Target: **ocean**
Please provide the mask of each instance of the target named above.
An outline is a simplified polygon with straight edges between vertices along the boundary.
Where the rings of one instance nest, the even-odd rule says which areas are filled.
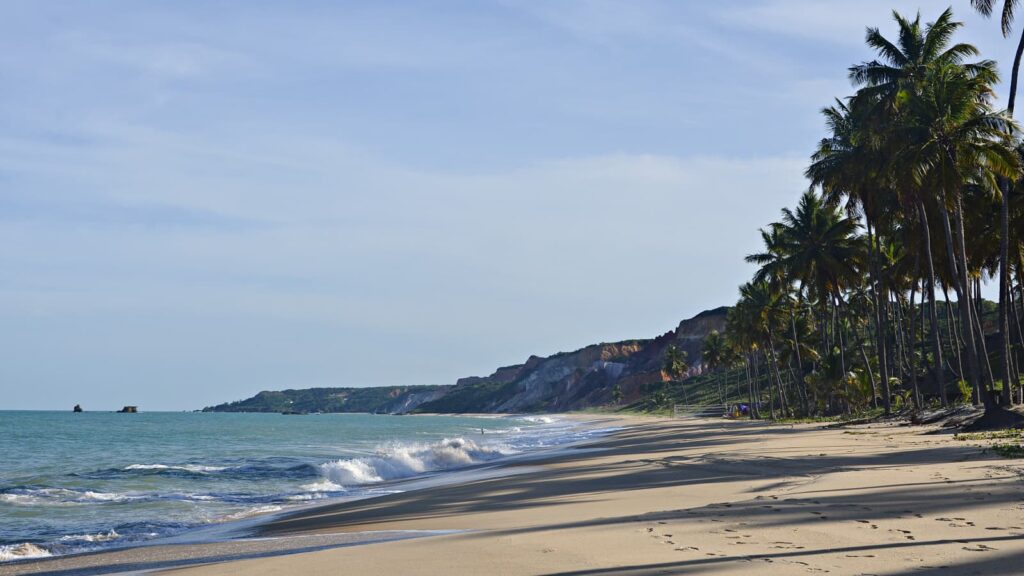
[[[600,431],[550,416],[394,416],[359,414],[292,415],[225,413],[144,413],[0,411],[0,561],[58,555],[145,543],[220,523],[335,499],[388,493],[403,489],[393,481],[445,472],[584,439]]]

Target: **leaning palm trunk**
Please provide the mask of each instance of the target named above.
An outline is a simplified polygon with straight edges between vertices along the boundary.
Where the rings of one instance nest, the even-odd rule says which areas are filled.
[[[934,295],[935,287],[935,279],[934,262],[931,249],[930,230],[923,200],[917,199],[918,215],[924,236],[923,241],[925,252],[925,260],[927,264],[928,277],[929,320],[931,326],[933,354],[933,377],[943,407],[947,404],[946,400],[942,358],[942,350]]]
[[[979,350],[981,362],[987,376],[987,383],[990,390],[994,390],[995,386],[995,379],[990,360],[987,348],[987,344],[984,336],[982,310],[980,304],[982,300],[981,295],[980,280],[976,278],[974,282],[973,305],[972,312],[977,340],[979,344]]]
[[[961,358],[961,347],[959,338],[954,337],[957,333],[956,322],[948,294],[948,289],[944,284],[942,288],[945,305],[947,312],[947,333],[949,340],[955,345],[951,352],[955,353],[956,362],[956,366],[955,370],[951,369],[958,380],[964,378],[963,366]]]
[[[1000,405],[1009,406],[1012,402],[1012,383],[1015,379],[1011,354],[1011,336],[1007,310],[1010,301],[1008,268],[1009,254],[1009,205],[1010,187],[1008,179],[1000,178],[1001,197],[1000,224],[1000,248],[998,317],[999,347],[1001,358],[1000,368],[1003,376],[1004,382],[1003,392],[1000,397]],[[1013,75],[1013,87],[1007,112],[1012,118],[1017,75],[1021,54],[1021,50],[1024,46],[1024,35],[1018,48]]]
[[[889,388],[889,373],[888,358],[885,343],[885,336],[887,332],[886,319],[880,301],[879,291],[881,287],[880,276],[878,269],[878,256],[879,248],[875,239],[872,223],[868,219],[867,224],[867,230],[870,252],[869,273],[871,277],[869,285],[873,308],[873,320],[875,331],[876,352],[881,376],[883,392],[883,404],[886,415],[891,412],[891,392]],[[866,368],[871,371],[869,364]]]
[[[939,205],[946,242],[946,250],[949,268],[955,280],[953,284],[957,296],[960,321],[960,330],[964,343],[964,354],[967,360],[967,367],[966,380],[975,392],[976,401],[983,396],[978,352],[972,316],[972,308],[966,266],[961,236],[962,226],[957,225],[957,238],[954,242],[949,213],[944,204],[940,201]],[[957,198],[957,216],[959,216],[959,196]],[[958,218],[958,223],[962,224],[962,220]]]
[[[1013,386],[1019,384],[1019,376],[1013,368],[1010,325],[1008,318],[1008,306],[1012,306],[1011,281],[1009,270],[1009,250],[1010,242],[1009,219],[1011,186],[1008,179],[1002,177],[999,182],[1001,193],[1000,224],[999,305],[998,314],[1000,351],[1003,359],[1000,366],[1004,377],[1004,391],[1000,399],[1001,404],[1010,405],[1013,401]],[[1014,115],[1016,94],[1017,93],[1021,60],[1024,53],[1024,33],[1021,34],[1015,54],[1012,70],[1006,113],[1011,119]],[[1009,29],[1003,29],[1005,34]]]
[[[807,387],[803,371],[803,366],[800,348],[800,343],[796,327],[795,314],[795,309],[791,308],[790,311],[791,327],[794,341],[794,348],[797,364],[797,368],[795,376],[799,379],[797,387],[801,402],[801,408],[805,416],[810,416]]]
[[[916,293],[920,269],[920,253],[915,251],[914,270],[913,279],[911,285],[909,301],[908,315],[909,355],[907,353],[908,367],[915,398],[915,405],[920,409],[924,408],[923,401],[918,382],[916,364],[917,349],[915,325],[915,311]]]
[[[754,399],[754,392],[753,381],[751,377],[750,355],[748,353],[744,355],[744,365],[747,379],[748,395],[748,415],[750,419],[756,419],[756,413]]]
[[[1020,346],[1024,345],[1024,333],[1022,330],[1020,318],[1017,309],[1016,297],[1012,288],[1009,292],[1010,300],[1010,314],[1015,330],[1014,334],[1017,336],[1017,349],[1019,350]],[[1020,371],[1019,356],[1015,350],[1013,356],[1015,368],[1013,383],[1013,389],[1019,393],[1024,392],[1024,388],[1020,387],[1020,378],[1019,369]],[[1017,396],[1011,396],[1018,402],[1023,401]]]
[[[965,298],[964,305],[960,306],[962,323],[964,327],[964,333],[967,338],[969,369],[986,410],[993,409],[995,405],[987,389],[983,387],[980,377],[979,354],[980,347],[975,338],[973,306],[970,294],[966,256],[966,248],[964,228],[962,214],[963,214],[960,196],[957,194],[955,202],[955,212],[957,241],[959,252],[960,263],[957,271]],[[973,366],[971,362],[973,358]]]
[[[774,404],[772,393],[773,386],[770,380],[771,374],[775,376],[781,411],[785,416],[785,404],[783,392],[783,385],[780,370],[779,372],[773,334],[770,326],[767,331],[770,357],[768,359],[770,372],[769,377],[769,383],[770,411],[772,419],[775,419]]]

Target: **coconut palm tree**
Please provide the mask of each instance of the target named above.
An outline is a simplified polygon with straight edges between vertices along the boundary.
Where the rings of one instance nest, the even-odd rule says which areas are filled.
[[[781,376],[778,366],[775,342],[781,324],[782,304],[782,295],[769,281],[755,281],[740,286],[740,302],[737,306],[747,318],[746,320],[748,329],[753,329],[764,345],[761,350],[766,358],[769,369],[774,377],[774,387],[779,399],[780,408],[785,411],[786,405]],[[769,411],[771,419],[775,417],[775,394],[773,394],[773,385],[769,383]]]
[[[748,414],[751,419],[756,419],[760,417],[758,404],[760,397],[757,381],[752,375],[752,360],[758,352],[760,339],[759,334],[760,315],[759,311],[754,310],[750,302],[741,298],[728,312],[726,318],[726,339],[732,348],[732,352],[743,360],[747,381],[748,403]]]
[[[875,344],[882,381],[887,384],[890,373],[886,343],[888,331],[887,307],[880,305],[889,291],[880,280],[878,246],[876,232],[891,207],[888,201],[889,181],[886,162],[877,143],[878,136],[867,112],[875,107],[866,97],[846,102],[837,99],[835,105],[822,110],[830,134],[820,142],[805,173],[811,181],[811,187],[821,187],[824,199],[831,204],[845,203],[847,213],[852,217],[863,216],[867,235],[869,263],[868,269],[872,316],[876,336]],[[889,397],[887,389],[884,396]]]
[[[969,71],[961,65],[946,63],[931,66],[925,74],[918,93],[905,104],[899,129],[904,152],[901,161],[914,168],[915,182],[923,189],[930,189],[938,196],[935,200],[942,218],[949,269],[954,272],[962,330],[965,342],[970,382],[990,409],[991,395],[982,392],[980,351],[983,347],[980,333],[976,335],[970,286],[964,223],[963,197],[965,189],[969,184],[998,193],[997,176],[1012,178],[1019,172],[1018,160],[1008,137],[1012,120],[991,108],[992,86],[997,79],[993,62],[982,62]]]
[[[720,368],[726,365],[728,353],[728,346],[726,340],[717,330],[712,330],[704,339],[702,343],[701,352],[703,364],[713,373],[717,372]],[[718,383],[720,401],[724,406],[725,400],[722,390],[721,382]]]
[[[689,366],[687,362],[687,353],[679,348],[676,344],[670,344],[666,350],[664,360],[663,371],[673,380],[679,381],[686,375],[689,370]],[[686,397],[685,389],[680,382],[680,387],[684,393],[684,402]]]
[[[1009,228],[1012,180],[1004,179],[1000,184],[1001,197],[1000,220],[999,292],[999,326],[1003,376],[1006,383],[1001,401],[1005,404],[1010,404],[1012,393],[1010,384],[1013,371],[1011,365],[1010,332],[1008,317],[1008,307],[1010,284],[1009,272],[1010,254],[1010,232]],[[1013,118],[1021,61],[1024,54],[1024,31],[1018,41],[1011,72],[1011,80],[1007,102],[1006,115]],[[1002,0],[1000,15],[1001,32],[1005,38],[1010,36],[1018,0]],[[995,0],[972,0],[972,5],[985,16],[991,16],[997,3]]]
[[[894,17],[899,27],[898,41],[893,43],[880,34],[877,29],[869,29],[866,42],[877,51],[880,59],[850,67],[850,77],[860,88],[855,98],[871,103],[876,125],[885,127],[889,134],[886,148],[892,162],[898,189],[906,205],[916,207],[923,234],[929,280],[926,292],[931,299],[932,325],[936,384],[942,392],[941,347],[939,343],[934,301],[935,273],[930,251],[931,238],[926,201],[934,202],[940,207],[946,241],[947,255],[955,255],[958,249],[945,217],[950,207],[959,223],[962,216],[954,183],[964,170],[956,170],[956,176],[948,172],[955,165],[965,169],[968,159],[943,159],[940,167],[927,163],[938,159],[939,150],[953,151],[950,142],[928,139],[929,127],[933,137],[950,137],[951,131],[936,131],[938,120],[943,116],[941,108],[963,103],[958,112],[962,120],[969,106],[985,106],[988,90],[981,87],[992,85],[996,78],[994,62],[986,60],[974,63],[965,62],[966,58],[978,55],[978,49],[968,44],[951,44],[952,36],[963,24],[952,20],[951,10],[946,9],[935,22],[921,26],[920,14],[912,21],[894,12]],[[971,379],[979,386],[979,357],[974,335],[969,294],[964,276],[960,274],[958,297],[964,305],[958,306]],[[926,186],[942,180],[945,192],[938,198],[931,197]],[[932,149],[932,153],[916,156],[907,152],[922,146]],[[963,127],[969,132],[978,128],[978,123]],[[955,271],[955,258],[950,257],[951,269]],[[905,139],[917,137],[913,143]],[[965,254],[961,245],[958,252]]]
[[[855,220],[845,216],[835,208],[827,206],[821,197],[809,189],[801,197],[794,212],[786,207],[782,211],[782,220],[771,225],[768,231],[762,231],[762,237],[766,244],[764,252],[747,256],[747,261],[762,266],[755,276],[755,282],[762,281],[773,285],[777,289],[795,285],[798,297],[806,297],[806,301],[816,301],[818,305],[821,346],[820,354],[824,356],[831,347],[827,342],[827,318],[829,309],[841,304],[843,288],[859,281],[860,248],[855,234],[859,226]],[[801,386],[802,400],[806,400],[806,390]]]

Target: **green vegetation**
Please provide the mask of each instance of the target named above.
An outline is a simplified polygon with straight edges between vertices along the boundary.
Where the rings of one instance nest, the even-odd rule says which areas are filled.
[[[391,412],[395,406],[399,406],[409,394],[429,393],[438,390],[440,386],[409,386],[405,387],[342,388],[315,388],[298,390],[264,391],[249,399],[204,408],[203,412],[365,412],[369,413],[384,412]]]
[[[806,174],[811,184],[792,209],[783,208],[780,219],[760,231],[764,249],[746,258],[758,267],[752,279],[739,288],[739,302],[729,310],[726,333],[709,335],[704,344],[703,376],[682,381],[681,389],[702,401],[749,404],[751,417],[765,416],[785,421],[818,421],[960,402],[982,404],[992,413],[1020,398],[1022,271],[1024,267],[1024,201],[1023,147],[1017,137],[1021,130],[1012,119],[1017,61],[1007,111],[995,109],[996,63],[979,58],[978,49],[955,40],[961,26],[948,9],[928,24],[893,13],[900,32],[891,40],[872,27],[865,40],[875,57],[848,68],[857,92],[822,110],[828,131],[811,155]],[[1001,276],[1001,297],[997,306],[980,299],[982,277]],[[650,391],[655,406],[677,401],[676,396],[659,389]],[[993,11],[992,1],[975,0],[974,6],[986,15]],[[1008,34],[1015,3],[1006,2],[1011,16],[1002,23]]]
[[[954,438],[961,441],[974,440],[1018,439],[1024,438],[1024,431],[1017,429],[1006,429],[996,431],[977,433],[960,433],[955,435]]]
[[[991,448],[995,453],[1004,458],[1024,458],[1024,447],[1019,444],[996,444]]]

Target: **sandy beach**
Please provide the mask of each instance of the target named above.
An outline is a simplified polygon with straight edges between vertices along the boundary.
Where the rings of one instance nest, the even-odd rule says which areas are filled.
[[[1019,574],[1024,557],[1024,493],[1021,461],[996,458],[985,450],[985,441],[960,441],[934,427],[883,424],[830,428],[820,425],[774,425],[744,421],[643,419],[624,419],[625,429],[587,445],[538,460],[508,464],[511,475],[425,489],[306,510],[260,526],[254,539],[203,545],[157,546],[0,566],[0,574],[45,573],[61,575],[152,570],[192,575],[249,574],[491,574],[499,575],[696,574]],[[401,540],[351,545],[398,536]]]

